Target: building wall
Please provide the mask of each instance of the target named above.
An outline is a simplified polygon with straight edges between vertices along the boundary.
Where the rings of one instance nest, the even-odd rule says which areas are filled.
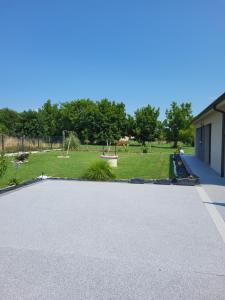
[[[195,124],[196,128],[199,128],[205,125],[210,124],[211,124],[211,161],[210,165],[219,175],[221,172],[221,158],[222,138],[222,114],[218,112],[212,112],[206,116],[201,118],[201,120],[197,121]],[[196,140],[196,143],[200,142]]]

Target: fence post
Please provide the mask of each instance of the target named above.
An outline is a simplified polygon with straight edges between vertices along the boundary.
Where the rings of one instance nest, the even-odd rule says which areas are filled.
[[[65,132],[63,129],[62,136],[62,148],[65,152]]]
[[[24,138],[25,136],[23,134],[22,139],[22,150],[24,153]]]
[[[48,140],[49,140],[48,144],[49,144],[48,148],[51,149],[52,148],[51,141],[51,137],[49,136]]]

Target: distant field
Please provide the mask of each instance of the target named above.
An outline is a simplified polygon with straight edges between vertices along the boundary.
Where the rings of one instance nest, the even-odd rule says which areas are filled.
[[[7,186],[10,179],[16,176],[20,183],[21,182],[34,178],[35,178],[43,173],[48,176],[77,178],[81,178],[91,163],[92,162],[100,159],[100,153],[102,149],[102,146],[88,146],[88,151],[84,151],[86,146],[81,146],[83,151],[71,152],[69,153],[70,159],[61,159],[56,157],[63,154],[61,151],[43,152],[31,155],[28,162],[23,164],[16,171],[13,165],[11,156],[8,160],[8,169],[6,174],[0,181],[0,187]],[[147,179],[153,179],[168,178],[172,176],[171,164],[170,161],[170,155],[174,153],[174,149],[170,145],[166,144],[162,145],[154,144],[151,148],[151,153],[143,154],[140,146],[129,146],[129,152],[125,152],[122,148],[118,153],[119,157],[118,164],[118,168],[113,169],[117,179],[128,179],[137,177]],[[193,147],[183,147],[186,153],[193,153]]]

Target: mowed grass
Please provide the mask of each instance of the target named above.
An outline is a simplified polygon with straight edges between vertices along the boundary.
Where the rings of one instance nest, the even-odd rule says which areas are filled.
[[[66,178],[81,178],[93,161],[100,160],[100,152],[89,151],[87,152],[81,151],[69,152],[69,158],[57,158],[64,154],[60,151],[53,151],[51,152],[43,152],[30,155],[28,162],[23,164],[16,170],[14,166],[12,157],[8,158],[8,168],[6,173],[3,178],[0,179],[0,187],[7,186],[11,178],[16,177],[20,183],[21,182],[36,178],[42,174],[42,173],[49,176]],[[170,178],[172,174],[170,156],[175,150],[170,147],[164,146],[152,146],[152,152],[147,154],[130,152],[119,152],[118,167],[113,170],[117,179],[125,179],[136,178],[153,179]],[[193,152],[193,148],[187,148],[184,152],[189,153]]]
[[[165,143],[167,144],[159,144],[155,142],[151,143],[147,143],[148,148],[151,149],[151,153],[166,153],[170,154],[174,153],[174,149],[172,146],[172,142],[171,144]],[[107,148],[99,145],[81,145],[80,148],[83,151],[95,151],[99,152],[99,151],[103,152],[103,147],[106,151]],[[143,147],[136,143],[131,143],[129,147],[128,148],[129,153],[142,153]],[[180,145],[184,150],[186,154],[191,154],[195,151],[193,147],[185,146],[180,144]],[[121,146],[117,146],[116,149],[118,153],[123,152],[125,152],[125,147]],[[115,150],[115,146],[111,146],[109,151],[114,152]]]

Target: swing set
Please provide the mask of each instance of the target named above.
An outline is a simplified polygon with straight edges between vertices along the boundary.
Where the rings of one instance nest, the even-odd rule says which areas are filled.
[[[63,154],[63,155],[58,156],[58,158],[64,158],[68,159],[70,157],[69,154],[70,147],[73,134],[75,133],[72,131],[63,130],[62,135],[62,136],[63,152],[62,150]],[[67,146],[66,144],[66,140],[68,140]]]

